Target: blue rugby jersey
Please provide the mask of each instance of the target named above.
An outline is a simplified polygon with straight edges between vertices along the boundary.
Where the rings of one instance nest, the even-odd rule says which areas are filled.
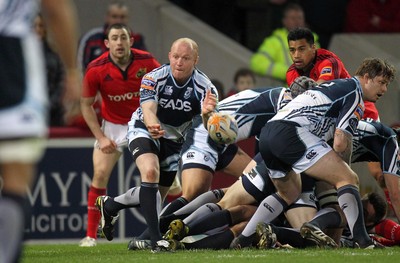
[[[175,140],[179,140],[183,138],[187,130],[191,125],[193,117],[200,114],[203,101],[205,97],[207,90],[211,90],[213,94],[218,94],[215,87],[204,73],[197,69],[194,70],[192,75],[184,85],[178,85],[173,78],[169,64],[166,64],[150,72],[143,77],[140,92],[140,105],[149,101],[154,101],[158,103],[157,115],[162,127],[166,132],[164,138]],[[143,121],[143,114],[140,106],[132,115],[132,119]]]

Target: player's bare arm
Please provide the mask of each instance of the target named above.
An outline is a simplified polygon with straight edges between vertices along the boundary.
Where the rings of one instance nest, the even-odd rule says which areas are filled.
[[[160,123],[156,115],[157,113],[157,103],[153,101],[149,101],[142,104],[141,105],[142,110],[143,112],[143,116],[144,122],[150,134],[154,139],[158,139],[164,136],[165,132],[161,127]]]
[[[215,110],[218,102],[217,96],[214,93],[213,95],[209,89],[206,93],[205,99],[204,99],[202,107],[202,117],[204,126],[207,128],[207,123],[209,118]]]
[[[336,129],[335,131],[334,138],[333,148],[338,155],[348,164],[352,163],[351,162],[352,146],[352,136],[351,134],[340,129]]]
[[[104,153],[112,153],[117,149],[117,144],[113,141],[106,137],[100,127],[96,113],[92,105],[95,103],[95,97],[81,97],[81,108],[82,114],[88,126],[95,137],[98,141],[99,145],[98,146],[100,150]]]

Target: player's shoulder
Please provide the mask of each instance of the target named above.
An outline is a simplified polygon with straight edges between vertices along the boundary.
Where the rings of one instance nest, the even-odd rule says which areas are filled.
[[[353,77],[348,77],[350,78],[344,78],[328,80],[317,85],[316,87],[320,86],[324,86],[325,87],[334,85],[345,86],[351,85],[353,86],[360,82],[359,81],[357,78]],[[314,86],[313,88],[315,88]]]
[[[192,76],[193,80],[197,83],[196,84],[208,86],[214,86],[211,81],[206,74],[197,68],[195,68]]]
[[[100,69],[102,67],[109,63],[110,63],[109,54],[108,50],[107,52],[105,52],[97,58],[92,61],[88,64],[87,71],[92,70]]]
[[[144,78],[151,79],[156,81],[160,80],[165,79],[170,75],[170,68],[169,64],[164,64],[159,67],[158,67],[147,73],[144,77]]]
[[[334,53],[331,51],[322,48],[318,48],[320,49],[317,49],[317,55],[316,60],[319,61],[323,61],[327,60],[334,61],[341,61],[339,57]]]
[[[310,89],[310,91],[319,93],[329,97],[333,99],[345,98],[352,94],[354,94],[354,98],[358,98],[361,96],[362,92],[361,87],[358,82],[355,78],[348,78],[346,79],[337,79],[326,81],[315,87]],[[319,96],[318,93],[317,96]]]

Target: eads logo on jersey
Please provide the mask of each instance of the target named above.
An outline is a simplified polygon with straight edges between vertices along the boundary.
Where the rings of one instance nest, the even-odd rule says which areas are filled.
[[[147,68],[141,68],[137,71],[136,76],[138,78],[140,78],[144,76],[147,72]]]

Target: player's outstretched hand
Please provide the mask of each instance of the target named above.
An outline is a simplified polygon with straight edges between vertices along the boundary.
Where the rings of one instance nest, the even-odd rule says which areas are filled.
[[[157,139],[161,138],[165,134],[165,130],[162,130],[160,124],[154,124],[150,125],[147,125],[147,128],[149,132],[152,137],[152,138]]]
[[[211,92],[209,89],[206,94],[205,98],[203,102],[202,110],[202,114],[205,115],[212,113],[216,108],[218,100],[216,95],[211,93]]]

